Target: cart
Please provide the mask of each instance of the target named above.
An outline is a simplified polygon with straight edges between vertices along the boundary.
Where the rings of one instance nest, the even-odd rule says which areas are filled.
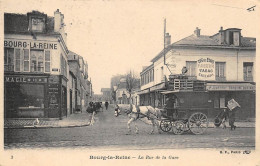
[[[200,112],[196,112],[189,115],[189,118],[183,118],[178,116],[177,118],[173,118],[172,116],[168,116],[165,114],[163,114],[163,118],[161,120],[160,125],[160,129],[165,132],[169,132],[172,130],[174,134],[180,135],[184,133],[185,132],[189,132],[189,131],[196,135],[201,134],[202,134],[207,130],[208,126],[208,121],[207,117],[204,113]]]

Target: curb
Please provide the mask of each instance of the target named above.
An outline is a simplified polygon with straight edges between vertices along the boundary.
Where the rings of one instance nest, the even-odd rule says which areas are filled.
[[[89,124],[84,124],[82,125],[75,125],[61,126],[24,126],[10,127],[4,127],[4,129],[40,129],[55,128],[71,128],[82,127],[89,126]]]

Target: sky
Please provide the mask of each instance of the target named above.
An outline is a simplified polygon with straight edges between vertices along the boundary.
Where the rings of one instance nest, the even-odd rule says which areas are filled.
[[[54,10],[55,12],[58,8],[65,18],[65,30],[68,35],[67,40],[68,49],[84,57],[88,64],[89,73],[95,94],[100,94],[101,88],[110,88],[110,80],[113,75],[124,74],[131,70],[138,74],[142,71],[142,66],[147,66],[151,64],[151,59],[157,55],[163,48],[164,19],[166,19],[166,30],[171,36],[172,43],[191,35],[198,26],[201,30],[201,35],[212,35],[218,32],[222,25],[224,29],[231,28],[238,28],[242,29],[242,36],[251,37],[256,37],[258,34],[257,28],[260,26],[257,25],[259,12],[257,6],[253,12],[248,12],[246,9],[258,4],[260,1],[246,0],[232,0],[228,1],[220,0],[197,1],[179,0],[167,0],[155,1],[151,0],[135,1],[109,1],[105,0],[101,1],[83,0],[18,0],[2,0],[2,9],[4,12],[25,14],[33,10],[37,10],[43,12],[49,16],[54,16]]]

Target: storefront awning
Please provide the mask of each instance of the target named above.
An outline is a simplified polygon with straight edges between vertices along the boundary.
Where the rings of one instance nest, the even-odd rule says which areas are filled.
[[[149,93],[149,89],[145,89],[145,90],[138,91],[137,94],[138,95]]]
[[[248,83],[207,83],[206,86],[206,90],[209,91],[254,91],[256,89],[255,86],[255,85]]]
[[[180,92],[179,90],[175,90],[171,91],[164,91],[159,93],[165,94],[169,94],[173,93]]]
[[[150,92],[163,89],[166,87],[165,83],[163,83],[165,82],[161,83],[150,88]]]

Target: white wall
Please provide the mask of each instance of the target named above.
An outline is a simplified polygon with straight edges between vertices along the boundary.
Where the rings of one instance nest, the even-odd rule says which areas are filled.
[[[243,62],[254,62],[254,79],[255,77],[255,50],[247,51],[249,50],[240,50],[238,53],[238,59],[237,56],[237,50],[231,49],[201,49],[197,48],[199,49],[174,49],[174,51],[169,51],[166,55],[166,63],[173,64],[174,62],[176,66],[175,71],[173,74],[181,74],[181,69],[182,71],[183,66],[186,66],[186,61],[196,61],[200,59],[201,58],[210,58],[214,60],[216,62],[226,62],[226,80],[229,81],[243,81]],[[161,68],[163,65],[164,69],[164,75],[169,76],[170,72],[164,64],[164,57],[159,58],[154,64],[154,74],[155,79],[154,80],[154,84],[157,84],[161,82]]]

